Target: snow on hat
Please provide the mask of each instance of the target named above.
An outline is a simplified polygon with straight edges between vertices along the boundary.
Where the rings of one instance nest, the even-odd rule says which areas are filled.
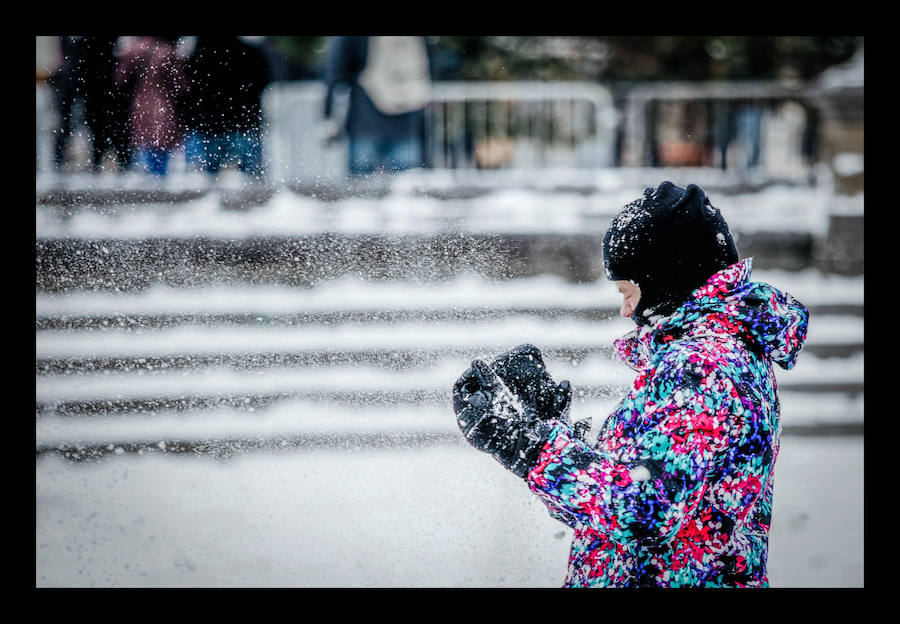
[[[710,276],[738,261],[738,252],[726,222],[719,211],[710,204],[707,194],[693,183],[683,189],[666,180],[655,189],[647,187],[642,197],[626,205],[613,220],[603,239],[603,258],[608,280],[631,280],[641,288],[641,297],[632,317],[637,324],[649,324],[651,316],[669,315],[687,299],[691,292],[705,283]]]

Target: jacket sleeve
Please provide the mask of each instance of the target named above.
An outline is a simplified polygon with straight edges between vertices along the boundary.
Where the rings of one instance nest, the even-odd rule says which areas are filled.
[[[366,47],[367,37],[336,36],[331,38],[326,53],[325,67],[323,72],[326,91],[323,106],[323,114],[326,119],[331,118],[333,113],[335,89],[342,84],[351,85],[363,67]]]
[[[346,41],[345,37],[334,37],[330,39],[328,47],[326,51],[326,59],[323,73],[326,91],[323,106],[323,116],[328,120],[332,115],[334,95],[334,91],[338,84],[344,80],[342,68],[344,62]]]
[[[673,538],[701,500],[706,486],[705,475],[728,441],[726,427],[728,420],[727,407],[720,406],[715,393],[702,386],[699,379],[682,369],[663,374],[641,376],[635,382],[636,389],[624,401],[618,413],[625,418],[641,419],[644,424],[631,440],[621,424],[616,428],[621,445],[615,456],[595,450],[578,438],[566,423],[556,421],[535,465],[528,477],[529,488],[545,503],[553,516],[572,526],[571,520],[591,527],[617,542],[663,543]]]

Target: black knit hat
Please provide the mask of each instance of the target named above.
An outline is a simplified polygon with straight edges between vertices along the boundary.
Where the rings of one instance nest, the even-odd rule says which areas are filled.
[[[608,280],[631,280],[641,288],[641,297],[632,317],[637,324],[648,324],[651,316],[672,314],[687,299],[692,291],[701,286],[715,273],[737,262],[739,258],[734,240],[721,213],[711,205],[705,191],[691,183],[685,190],[666,180],[655,189],[647,188],[642,197],[628,204],[613,220],[603,239],[603,257]]]

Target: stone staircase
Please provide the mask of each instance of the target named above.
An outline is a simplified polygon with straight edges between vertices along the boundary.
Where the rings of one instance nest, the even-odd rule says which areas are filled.
[[[129,293],[74,291],[36,295],[36,396],[37,452],[83,459],[125,452],[183,452],[225,457],[249,449],[330,446],[345,448],[460,442],[450,410],[450,385],[474,357],[486,357],[527,341],[540,346],[555,377],[570,379],[577,391],[573,415],[593,417],[595,429],[621,396],[631,377],[629,369],[611,359],[610,342],[629,329],[629,321],[616,317],[615,294],[607,284],[574,284],[553,275],[501,280],[464,276],[440,283],[380,282],[346,278],[304,287],[261,285],[180,288],[159,286]],[[807,295],[813,318],[808,345],[796,369],[778,373],[785,435],[863,434],[863,309],[860,286],[820,276],[797,285],[793,292],[802,300]]]
[[[36,255],[36,453],[83,459],[125,452],[182,452],[226,457],[245,450],[322,446],[346,448],[461,442],[450,409],[450,386],[475,357],[486,358],[528,341],[542,348],[553,376],[570,380],[576,389],[575,417],[592,416],[596,429],[632,379],[629,369],[611,359],[610,343],[632,326],[617,315],[618,295],[603,276],[599,245],[609,216],[648,183],[640,174],[679,182],[678,173],[616,171],[615,178],[550,176],[529,178],[405,179],[315,188],[199,187],[179,183],[90,179],[38,184]],[[821,271],[818,259],[829,224],[816,189],[742,189],[712,180],[697,182],[731,196],[729,219],[743,256],[754,256],[754,279],[770,282],[808,304],[812,315],[808,345],[795,370],[778,372],[785,435],[862,435],[863,429],[864,302],[861,263],[840,274]]]

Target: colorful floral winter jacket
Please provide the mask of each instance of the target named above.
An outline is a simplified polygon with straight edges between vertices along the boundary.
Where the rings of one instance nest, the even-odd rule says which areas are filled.
[[[577,438],[568,424],[554,420],[551,434],[527,480],[531,490],[547,505],[552,515],[575,529],[565,586],[727,586],[768,587],[766,564],[773,491],[773,471],[780,444],[780,410],[772,361],[787,369],[792,368],[807,336],[808,310],[791,296],[763,283],[749,281],[752,260],[748,258],[712,276],[680,309],[653,327],[641,327],[615,342],[620,357],[639,373],[626,397],[604,423],[594,447]]]

